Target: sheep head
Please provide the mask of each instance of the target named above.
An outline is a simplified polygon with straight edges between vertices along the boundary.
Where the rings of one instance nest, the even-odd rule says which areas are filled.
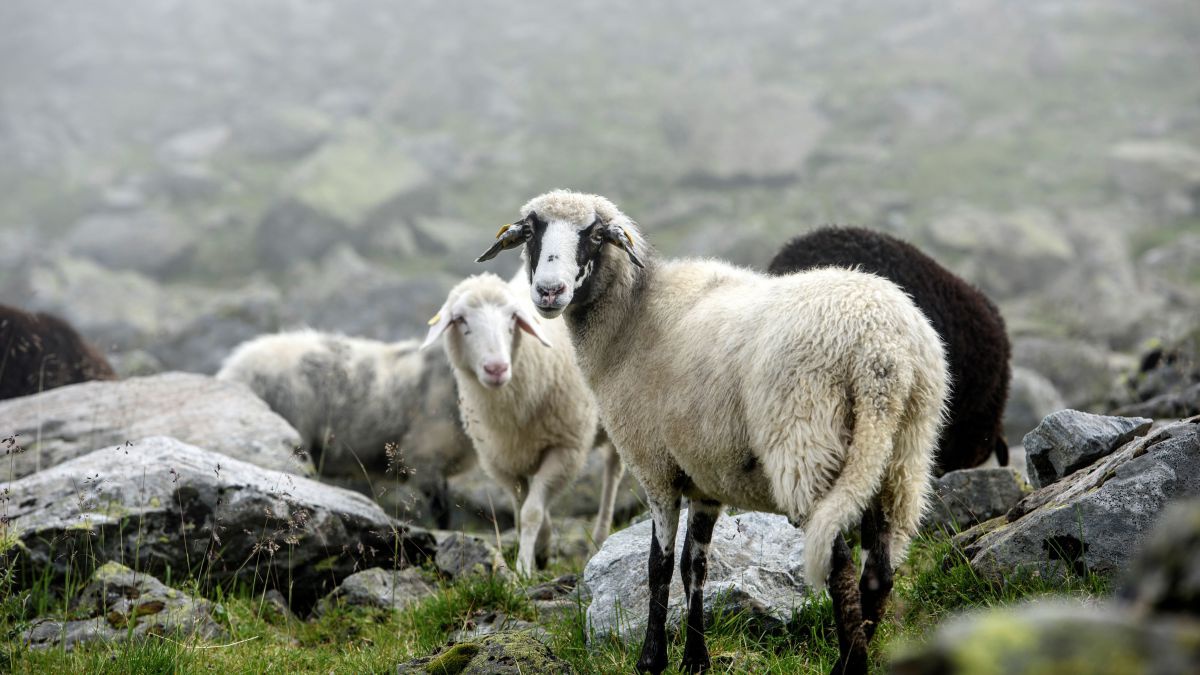
[[[499,251],[525,244],[524,256],[530,280],[532,298],[539,312],[546,317],[556,317],[574,300],[591,296],[593,275],[602,263],[604,244],[610,244],[624,252],[631,264],[639,268],[645,267],[640,254],[643,245],[635,223],[604,197],[559,190],[533,199],[522,208],[523,219],[502,229],[495,244],[477,260],[491,260]]]

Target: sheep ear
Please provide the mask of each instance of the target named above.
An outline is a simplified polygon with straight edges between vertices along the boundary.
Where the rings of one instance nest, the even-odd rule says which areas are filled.
[[[537,319],[533,318],[525,309],[521,308],[514,311],[514,317],[519,328],[534,337],[546,347],[553,347]]]
[[[526,221],[522,220],[511,224],[504,225],[497,234],[495,243],[486,251],[476,259],[477,264],[493,259],[499,252],[520,246],[525,242]]]
[[[452,323],[452,316],[448,301],[429,322],[430,327],[427,336],[420,348],[422,350],[426,349],[432,345],[449,327]]]
[[[633,239],[628,232],[623,226],[616,224],[608,224],[605,230],[605,239],[607,242],[617,246],[624,250],[632,263],[640,268],[646,267],[635,252],[635,244]]]

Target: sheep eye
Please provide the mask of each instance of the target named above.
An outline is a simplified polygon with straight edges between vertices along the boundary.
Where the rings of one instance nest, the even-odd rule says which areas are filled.
[[[597,222],[593,227],[592,231],[590,235],[590,239],[593,244],[601,244],[603,240],[603,234],[602,229]]]

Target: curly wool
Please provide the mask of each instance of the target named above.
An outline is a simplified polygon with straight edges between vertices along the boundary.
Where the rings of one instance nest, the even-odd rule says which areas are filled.
[[[885,277],[907,291],[945,342],[953,386],[948,411],[948,422],[941,435],[937,457],[937,473],[978,466],[995,453],[1001,465],[1007,465],[1008,451],[1002,424],[1011,376],[1010,363],[1011,348],[1001,313],[985,295],[910,244],[889,235],[860,228],[826,227],[788,241],[778,252],[767,269],[775,276],[830,266],[855,269]]]

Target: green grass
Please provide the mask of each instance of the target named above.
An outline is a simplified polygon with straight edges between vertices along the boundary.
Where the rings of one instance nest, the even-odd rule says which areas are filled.
[[[44,611],[69,614],[67,603],[49,594],[44,586],[4,593],[0,601],[0,630],[8,640],[0,650],[0,672],[243,673],[267,672],[380,673],[392,671],[397,663],[433,652],[445,645],[451,634],[485,611],[502,611],[514,618],[537,621],[537,610],[521,593],[521,584],[488,577],[445,584],[436,595],[400,613],[341,608],[309,621],[282,616],[267,603],[263,594],[245,587],[226,594],[216,585],[210,598],[223,604],[227,612],[220,617],[229,635],[218,644],[154,636],[136,643],[95,645],[71,651],[28,651],[14,638]],[[1102,597],[1110,591],[1107,580],[1094,576],[1053,580],[1034,577],[1012,578],[999,585],[977,576],[945,537],[923,538],[915,544],[907,564],[899,570],[889,611],[872,646],[873,669],[882,670],[892,648],[924,639],[938,623],[959,610],[1006,605],[1041,596]],[[785,628],[764,631],[739,614],[718,614],[706,633],[716,672],[753,673],[825,673],[837,658],[837,644],[829,598],[814,595]],[[588,645],[585,638],[586,606],[580,605],[565,618],[545,623],[552,650],[581,673],[631,672],[641,644],[624,644],[614,639]],[[679,664],[683,647],[680,635],[669,646],[670,664]],[[553,577],[548,571],[532,581],[537,582]],[[555,573],[578,566],[560,566]],[[192,581],[182,586],[199,587]]]

